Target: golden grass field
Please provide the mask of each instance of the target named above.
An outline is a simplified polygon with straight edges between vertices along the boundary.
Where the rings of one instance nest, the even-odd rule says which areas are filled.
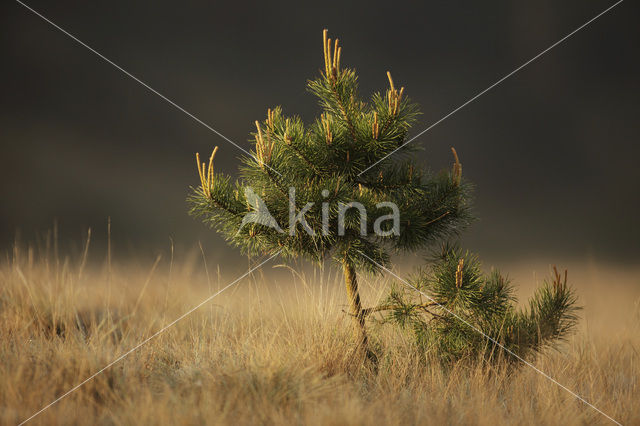
[[[308,424],[312,425],[427,424],[542,424],[555,425],[612,424],[609,420],[526,365],[513,373],[486,365],[453,365],[448,368],[420,362],[410,339],[389,326],[369,328],[381,358],[377,373],[354,359],[349,320],[343,312],[346,302],[341,276],[331,271],[274,269],[275,262],[237,284],[31,420],[29,424],[87,424],[110,425],[155,424]],[[0,269],[0,424],[18,424],[237,277],[218,273],[212,255],[206,270],[201,252],[141,264],[90,265],[81,257],[57,260],[16,248],[3,259]],[[533,361],[536,366],[623,424],[640,424],[640,269],[631,270],[593,262],[577,262],[569,266],[569,281],[577,290],[583,310],[580,330],[566,343]],[[508,267],[522,297],[528,296],[535,282],[546,275],[549,266],[534,261]],[[360,283],[366,305],[374,304],[389,284],[388,278],[361,276]]]

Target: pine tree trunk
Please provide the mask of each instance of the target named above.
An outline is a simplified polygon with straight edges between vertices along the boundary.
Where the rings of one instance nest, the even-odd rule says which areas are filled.
[[[353,328],[354,337],[359,349],[363,349],[368,355],[368,340],[365,327],[365,318],[361,303],[356,276],[356,272],[354,266],[350,263],[346,261],[343,264],[343,268],[346,288],[348,297]]]

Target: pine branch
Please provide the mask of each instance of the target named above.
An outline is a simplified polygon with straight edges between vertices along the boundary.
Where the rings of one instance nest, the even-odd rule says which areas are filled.
[[[284,145],[293,151],[298,157],[304,161],[309,168],[311,168],[318,177],[322,177],[322,174],[318,169],[314,163],[300,150],[294,145],[292,141],[289,141]]]
[[[363,309],[363,314],[365,317],[371,314],[378,312],[394,310],[399,310],[407,307],[401,305],[395,304],[385,304],[377,306]],[[428,303],[424,303],[420,304],[410,305],[410,309],[421,308],[426,310],[426,312],[432,315],[437,315],[425,309],[430,307],[435,306],[439,306],[439,304],[435,302]]]
[[[335,80],[330,81],[330,86],[334,95],[343,117],[349,128],[353,142],[356,144],[357,142],[357,138],[355,128],[351,120],[348,115],[345,107],[342,100],[337,91],[335,85]]]

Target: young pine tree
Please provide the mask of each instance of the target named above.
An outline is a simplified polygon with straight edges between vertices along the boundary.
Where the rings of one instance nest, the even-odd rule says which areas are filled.
[[[384,94],[374,93],[366,103],[357,94],[358,82],[355,70],[341,67],[341,49],[337,39],[333,43],[323,32],[324,68],[319,77],[308,82],[307,88],[318,100],[323,113],[312,123],[306,126],[298,116],[287,117],[279,106],[268,110],[266,121],[256,122],[255,149],[250,156],[243,157],[239,181],[213,171],[214,148],[207,167],[196,157],[202,185],[190,195],[191,213],[224,234],[230,243],[253,255],[280,253],[285,257],[303,257],[317,262],[329,258],[342,267],[356,342],[361,347],[367,348],[366,311],[361,305],[357,277],[359,271],[378,272],[389,263],[390,253],[396,251],[414,251],[458,233],[470,220],[468,187],[461,179],[461,166],[456,155],[453,171],[431,174],[417,166],[408,155],[410,149],[386,157],[404,143],[409,129],[416,119],[418,108],[404,93],[404,88],[397,89],[388,72],[389,87]]]

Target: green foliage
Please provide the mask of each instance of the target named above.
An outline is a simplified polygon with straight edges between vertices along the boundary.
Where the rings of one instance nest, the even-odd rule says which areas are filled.
[[[341,47],[328,41],[324,33],[325,70],[306,87],[317,98],[322,111],[319,118],[307,125],[297,116],[286,116],[280,106],[268,110],[266,121],[256,122],[255,149],[241,160],[238,180],[213,171],[214,150],[207,168],[197,160],[201,183],[189,197],[192,214],[223,234],[229,243],[252,255],[280,253],[285,257],[301,257],[318,262],[330,257],[343,266],[358,346],[367,346],[365,318],[374,312],[387,311],[386,320],[412,331],[419,345],[437,353],[446,361],[482,356],[489,359],[515,359],[509,352],[524,358],[570,333],[577,320],[574,294],[559,275],[539,288],[524,310],[517,310],[511,282],[496,271],[484,276],[477,257],[447,247],[430,270],[417,275],[412,284],[431,299],[426,301],[407,290],[393,289],[384,305],[362,309],[355,270],[378,272],[389,263],[390,255],[398,251],[415,251],[455,236],[471,221],[469,184],[461,178],[461,165],[454,149],[455,162],[452,170],[433,173],[421,168],[410,155],[417,145],[402,146],[419,112],[417,105],[404,95],[404,87],[397,91],[389,73],[389,87],[384,94],[375,92],[367,103],[359,98],[356,70],[340,68]],[[393,232],[393,221],[382,221],[382,232],[375,232],[374,223],[390,214],[389,207],[381,208],[379,203],[393,203],[398,208],[399,232]],[[359,211],[351,208],[344,217],[344,233],[339,232],[341,208],[353,202],[361,204],[368,215],[363,233]],[[305,211],[305,223],[295,221],[290,230],[291,218]],[[246,221],[247,215],[261,220]]]
[[[429,269],[421,270],[410,282],[421,294],[412,290],[400,290],[394,288],[380,310],[389,310],[383,322],[394,323],[412,332],[419,346],[438,355],[444,362],[465,359],[473,360],[481,357],[493,361],[502,360],[519,361],[517,357],[526,359],[542,349],[567,336],[577,323],[576,297],[572,289],[568,287],[566,273],[562,277],[554,267],[554,278],[550,281],[545,281],[535,292],[524,309],[517,309],[513,286],[508,279],[495,270],[486,275],[482,273],[480,262],[476,256],[458,249],[446,247]]]
[[[298,116],[286,116],[280,106],[268,111],[267,120],[257,124],[255,151],[242,159],[239,179],[234,182],[227,176],[202,170],[202,187],[194,189],[189,199],[192,214],[223,234],[229,243],[252,255],[270,254],[280,250],[284,257],[302,257],[319,262],[328,257],[359,269],[378,272],[381,265],[388,265],[390,254],[396,251],[420,249],[435,241],[455,235],[470,221],[468,183],[460,181],[460,173],[444,171],[436,174],[422,170],[407,154],[417,145],[409,145],[388,158],[384,158],[404,143],[408,133],[418,114],[418,107],[404,95],[404,88],[396,90],[389,75],[390,87],[384,94],[375,93],[367,103],[358,96],[358,80],[354,69],[340,69],[340,49],[325,41],[325,72],[307,84],[308,90],[317,97],[322,112],[319,118],[306,126]],[[242,226],[242,220],[249,212],[258,213],[247,196],[247,189],[259,196],[284,233],[263,224],[253,223]],[[376,207],[380,202],[391,202],[398,206],[400,219],[399,234],[375,235],[373,226],[377,218],[390,214],[390,209]],[[295,232],[289,233],[289,190],[295,188],[295,210],[296,214],[309,202],[315,204],[306,214],[306,221],[315,234],[310,236],[298,223]],[[338,216],[340,204],[361,203],[367,211],[366,235],[361,235],[357,209],[347,211],[344,236],[338,233]],[[322,232],[322,203],[329,204],[328,232]],[[382,231],[392,230],[393,221],[382,221]]]

